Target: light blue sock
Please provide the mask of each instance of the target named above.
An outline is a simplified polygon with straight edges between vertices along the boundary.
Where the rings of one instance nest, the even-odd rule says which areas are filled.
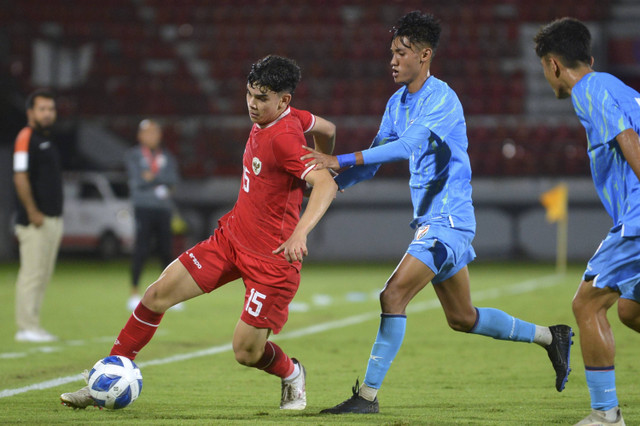
[[[589,367],[585,366],[585,374],[587,383],[591,397],[591,407],[595,410],[601,410],[605,411],[618,406],[618,402],[615,383],[615,373],[614,366],[606,367]]]
[[[477,314],[476,324],[469,332],[475,334],[483,335],[495,338],[495,339],[528,342],[533,342],[536,328],[535,324],[523,321],[497,309],[489,308],[476,308]]]
[[[403,341],[406,327],[406,315],[399,315],[381,314],[381,318],[379,330],[374,344],[372,349],[365,376],[364,383],[368,386],[377,389],[379,389],[385,376]]]

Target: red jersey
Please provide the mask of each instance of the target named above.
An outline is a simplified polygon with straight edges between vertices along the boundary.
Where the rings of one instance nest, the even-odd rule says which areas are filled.
[[[272,251],[276,249],[290,237],[299,220],[305,185],[304,177],[316,166],[307,167],[300,158],[308,152],[302,148],[306,145],[304,133],[312,129],[315,123],[315,117],[307,111],[299,110],[288,107],[278,119],[262,128],[256,124],[253,125],[243,156],[243,176],[238,198],[232,210],[220,219],[219,225],[240,248],[269,259],[285,261],[283,254],[273,255]]]

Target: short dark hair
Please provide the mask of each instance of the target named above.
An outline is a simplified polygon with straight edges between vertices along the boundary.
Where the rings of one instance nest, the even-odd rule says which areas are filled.
[[[585,24],[575,18],[566,17],[556,20],[542,27],[534,38],[536,54],[541,58],[551,53],[559,56],[562,64],[570,68],[576,68],[582,63],[587,64],[591,64],[591,35]]]
[[[293,94],[301,78],[301,72],[300,68],[294,60],[276,55],[269,55],[252,64],[247,80],[250,86],[260,88],[264,88],[273,91],[277,93],[286,92]]]
[[[430,14],[423,13],[419,11],[412,11],[399,19],[391,31],[393,39],[406,37],[409,42],[413,45],[428,44],[431,48],[435,50],[438,44],[441,32],[441,25],[437,18]]]
[[[27,97],[25,104],[26,109],[33,109],[35,102],[35,98],[40,97],[55,100],[55,96],[53,92],[48,89],[41,88],[34,91],[30,93]]]

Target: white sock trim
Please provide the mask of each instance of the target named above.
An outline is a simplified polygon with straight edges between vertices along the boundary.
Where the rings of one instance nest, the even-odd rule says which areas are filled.
[[[157,324],[153,324],[142,320],[138,317],[137,316],[134,311],[132,314],[135,319],[141,323],[152,327],[157,328],[159,327],[159,323]]]
[[[533,342],[545,347],[552,343],[552,335],[550,331],[549,327],[536,325],[535,330],[534,338]]]
[[[369,401],[374,401],[377,395],[378,389],[373,388],[363,383],[360,388],[358,394],[363,398]]]
[[[294,362],[294,369],[292,373],[283,380],[288,381],[290,381],[296,378],[302,372],[298,363]]]

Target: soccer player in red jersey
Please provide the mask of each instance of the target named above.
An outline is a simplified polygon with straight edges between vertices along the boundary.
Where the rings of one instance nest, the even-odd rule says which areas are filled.
[[[150,341],[165,311],[175,304],[212,291],[241,277],[246,288],[244,310],[236,326],[232,344],[236,360],[241,364],[263,370],[282,379],[281,409],[300,410],[306,408],[305,369],[295,358],[289,358],[278,345],[268,340],[270,333],[278,333],[288,319],[288,306],[299,287],[301,262],[308,253],[306,242],[307,236],[324,214],[335,197],[337,186],[327,170],[316,171],[314,166],[307,166],[299,159],[306,153],[304,132],[312,134],[317,150],[330,153],[334,150],[335,126],[331,122],[289,105],[301,75],[299,67],[293,60],[276,56],[267,56],[252,65],[247,82],[246,99],[250,118],[253,124],[243,157],[243,174],[237,202],[231,211],[220,219],[218,227],[209,239],[201,242],[183,253],[166,268],[158,279],[147,290],[115,342],[110,355],[121,355],[133,360],[141,349]],[[87,386],[77,391],[60,395],[63,403],[76,409],[94,405]],[[304,213],[300,216],[303,193],[307,184],[313,187]]]

